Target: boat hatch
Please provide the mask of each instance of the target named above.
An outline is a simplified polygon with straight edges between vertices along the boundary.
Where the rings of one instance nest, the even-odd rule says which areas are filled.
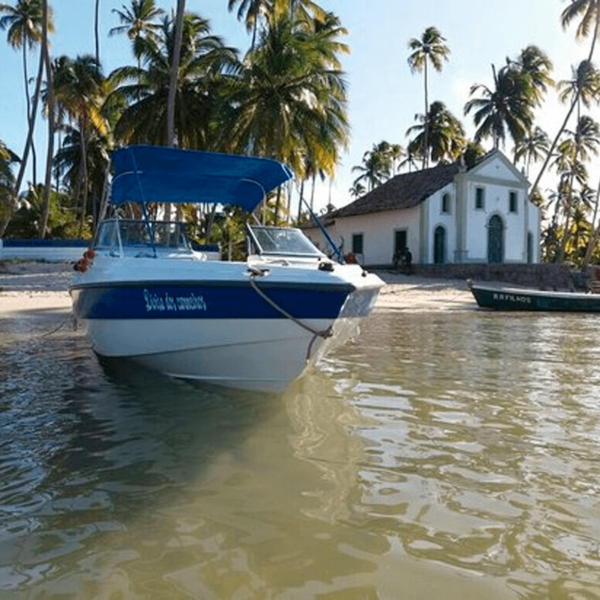
[[[248,226],[249,235],[248,239],[250,247],[249,254],[268,256],[278,256],[315,258],[319,259],[324,258],[325,255],[315,247],[311,241],[307,238],[301,230],[293,228],[289,228],[261,226]]]

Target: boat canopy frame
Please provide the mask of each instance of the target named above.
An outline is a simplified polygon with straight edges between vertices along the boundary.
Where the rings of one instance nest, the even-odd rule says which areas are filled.
[[[140,203],[143,207],[150,202],[164,203],[211,204],[234,205],[251,212],[263,201],[268,193],[293,178],[293,173],[287,166],[272,159],[182,149],[167,147],[136,145],[119,149],[112,153],[113,173],[110,202],[117,207],[128,202]]]

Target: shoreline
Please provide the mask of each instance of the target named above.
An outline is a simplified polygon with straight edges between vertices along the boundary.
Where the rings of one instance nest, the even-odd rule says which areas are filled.
[[[71,303],[67,288],[72,275],[72,263],[26,262],[0,263],[0,315],[18,315],[22,313],[43,312],[56,312],[61,316],[71,308]],[[425,278],[413,275],[404,275],[385,270],[372,270],[385,282],[375,306],[376,311],[386,310],[408,312],[438,312],[471,310],[476,308],[476,304],[466,282],[461,280]]]

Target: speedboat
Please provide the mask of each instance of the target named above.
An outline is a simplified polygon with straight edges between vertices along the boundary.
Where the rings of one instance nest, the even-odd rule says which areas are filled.
[[[291,178],[291,172],[285,165],[269,159],[149,146],[131,146],[114,151],[110,200],[115,215],[102,221],[92,244],[75,266],[76,272],[69,287],[75,318],[84,324],[94,352],[103,357],[129,359],[169,376],[197,380],[228,387],[271,392],[281,392],[310,365],[357,333],[358,323],[371,313],[383,281],[357,264],[345,264],[325,256],[299,229],[246,223],[247,257],[245,261],[223,261],[219,252],[195,248],[188,238],[184,222],[151,220],[149,203],[196,203],[239,206],[250,215],[265,200],[267,194]],[[121,217],[127,202],[139,207],[142,218],[133,219]]]

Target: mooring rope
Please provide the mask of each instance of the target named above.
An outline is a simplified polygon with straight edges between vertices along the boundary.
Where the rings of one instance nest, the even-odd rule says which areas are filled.
[[[313,337],[308,347],[306,360],[309,360],[312,352],[312,348],[315,341],[318,337],[325,339],[333,336],[333,327],[331,326],[324,330],[318,330],[303,322],[292,315],[279,305],[262,291],[256,282],[254,278],[264,276],[266,272],[253,267],[249,267],[249,279],[251,286],[257,294],[282,315],[293,322],[297,325],[313,334]]]

